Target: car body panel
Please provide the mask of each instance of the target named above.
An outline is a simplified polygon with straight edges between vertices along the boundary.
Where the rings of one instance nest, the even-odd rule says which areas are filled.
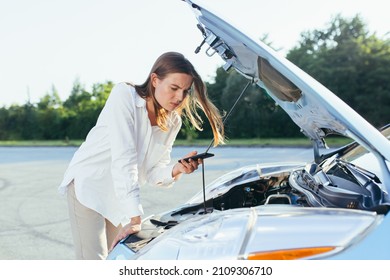
[[[111,253],[111,259],[125,259],[148,260],[158,259],[165,260],[178,259],[182,260],[197,259],[246,259],[249,254],[256,252],[262,252],[300,248],[321,247],[325,245],[336,247],[331,253],[318,256],[315,259],[328,258],[334,254],[338,254],[366,237],[376,225],[382,221],[383,217],[373,212],[345,209],[331,209],[323,208],[319,209],[294,207],[289,205],[275,205],[273,206],[235,209],[224,212],[215,211],[211,214],[188,219],[179,224],[168,231],[164,232],[162,236],[153,240],[138,251],[130,249],[124,242],[115,248],[116,252]]]
[[[390,260],[390,241],[389,237],[390,227],[390,218],[388,216],[384,217],[380,224],[376,227],[364,238],[346,250],[343,251],[326,259],[333,260]]]

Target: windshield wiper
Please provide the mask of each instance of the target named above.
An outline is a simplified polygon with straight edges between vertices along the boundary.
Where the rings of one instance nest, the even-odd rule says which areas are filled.
[[[362,174],[368,178],[372,180],[376,183],[381,183],[380,179],[375,174],[352,163],[338,159],[335,161],[341,163],[356,177],[361,177],[357,175],[359,175]]]

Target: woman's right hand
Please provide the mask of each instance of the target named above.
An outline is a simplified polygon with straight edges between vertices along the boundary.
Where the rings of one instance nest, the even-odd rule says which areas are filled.
[[[131,218],[131,219],[130,223],[125,225],[125,226],[120,229],[117,235],[113,241],[109,250],[110,251],[112,250],[119,241],[131,234],[139,232],[141,229],[141,217],[139,216],[138,216]]]
[[[190,159],[189,161],[185,161],[184,159],[181,159],[180,162],[175,165],[173,169],[172,176],[175,177],[176,177],[181,174],[186,173],[184,174],[189,174],[193,172],[198,169],[198,165],[201,164],[202,164],[202,159],[194,160]],[[194,152],[191,152],[184,157],[185,158],[189,157],[194,156],[197,154],[197,151],[192,151]]]

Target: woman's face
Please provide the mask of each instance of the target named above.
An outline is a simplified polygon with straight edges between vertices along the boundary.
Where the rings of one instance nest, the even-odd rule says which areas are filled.
[[[152,84],[155,89],[155,97],[157,101],[164,109],[168,111],[172,111],[176,109],[183,101],[189,92],[193,81],[193,79],[191,75],[180,73],[174,73],[168,74],[164,79],[159,79],[156,74],[152,73],[151,78]]]

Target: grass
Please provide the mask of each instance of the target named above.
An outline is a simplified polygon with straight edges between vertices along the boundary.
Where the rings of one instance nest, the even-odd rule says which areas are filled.
[[[254,138],[252,139],[230,139],[227,141],[225,146],[233,146],[237,147],[244,146],[257,146],[262,147],[266,146],[273,147],[271,146],[280,147],[309,147],[313,144],[306,138]],[[82,140],[26,140],[22,141],[11,140],[7,141],[0,141],[0,146],[7,147],[55,147],[78,146],[84,141]],[[191,140],[176,139],[174,146],[208,146],[212,140],[203,139]],[[351,140],[346,138],[337,137],[334,137],[327,139],[328,146],[333,147],[343,146],[344,145],[351,142]]]
[[[226,146],[257,146],[262,147],[266,146],[273,147],[311,147],[312,145],[311,141],[306,138],[253,138],[249,139],[230,139],[226,142]],[[195,140],[191,141],[179,139],[175,143],[176,146],[207,146],[210,144],[210,140]],[[351,142],[351,140],[346,138],[338,137],[333,137],[326,140],[327,146],[333,147],[337,147],[345,145]]]
[[[84,140],[71,140],[67,141],[63,140],[4,140],[0,141],[0,146],[7,147],[42,147],[71,146],[79,146],[82,142]]]

